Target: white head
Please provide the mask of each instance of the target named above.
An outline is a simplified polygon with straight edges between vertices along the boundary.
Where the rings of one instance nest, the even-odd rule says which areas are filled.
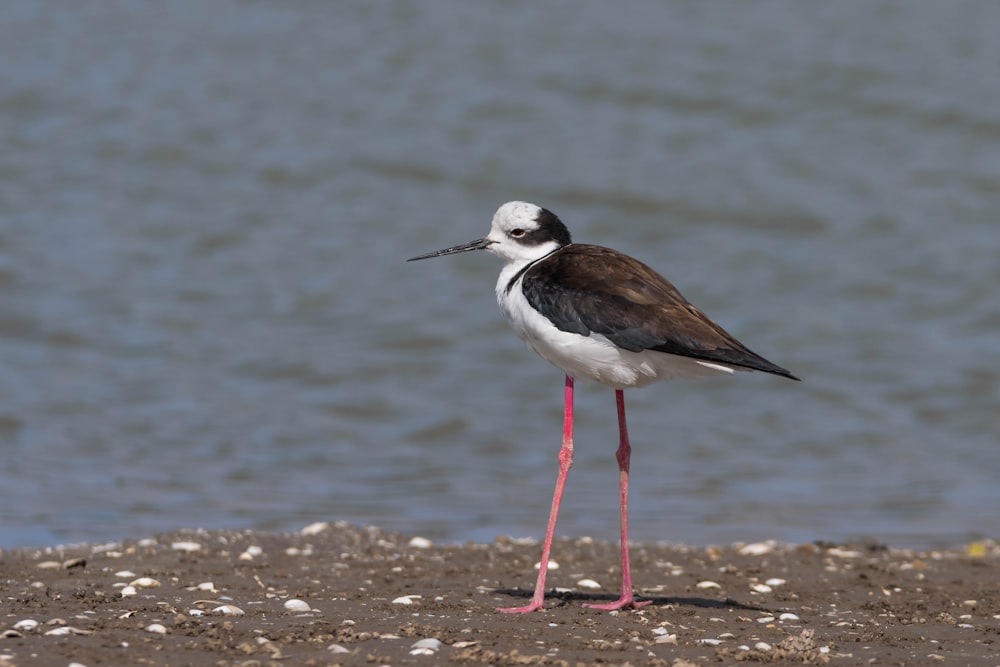
[[[512,201],[504,204],[495,212],[489,234],[484,238],[465,244],[411,258],[410,261],[475,250],[483,249],[498,256],[507,264],[514,263],[521,264],[535,261],[572,242],[569,231],[556,215],[546,209],[530,203],[521,201]]]
[[[563,223],[550,211],[531,203],[520,201],[513,201],[502,204],[493,217],[491,229],[486,239],[492,243],[484,249],[501,258],[506,263],[514,262],[518,263],[534,261],[571,242],[570,233]]]

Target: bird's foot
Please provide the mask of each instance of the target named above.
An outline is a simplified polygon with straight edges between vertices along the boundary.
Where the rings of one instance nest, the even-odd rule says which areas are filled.
[[[651,604],[651,600],[636,601],[631,593],[623,596],[618,600],[614,602],[603,604],[597,604],[585,603],[581,606],[588,608],[606,611],[612,611],[621,609],[627,607],[631,607],[635,609]]]
[[[529,613],[541,609],[543,606],[543,600],[532,600],[529,604],[521,607],[496,608],[495,611],[508,614],[520,614]]]

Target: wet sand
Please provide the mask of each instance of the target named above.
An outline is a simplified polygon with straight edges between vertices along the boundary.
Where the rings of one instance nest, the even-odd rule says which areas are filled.
[[[581,602],[617,597],[618,546],[586,538],[556,542],[546,610],[528,615],[500,615],[493,608],[523,603],[531,593],[540,546],[500,537],[492,544],[438,545],[381,530],[337,523],[315,525],[295,535],[228,531],[184,531],[120,543],[0,551],[3,600],[0,618],[0,665],[194,665],[198,666],[459,664],[470,665],[710,665],[739,663],[862,665],[1000,665],[1000,546],[993,542],[974,543],[961,550],[917,552],[873,545],[759,543],[718,548],[644,543],[632,546],[633,574],[638,593],[654,602],[636,611],[602,612],[581,608]]]

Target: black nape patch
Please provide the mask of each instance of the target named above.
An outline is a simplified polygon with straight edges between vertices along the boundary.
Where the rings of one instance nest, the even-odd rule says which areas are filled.
[[[560,247],[571,244],[571,236],[568,229],[554,213],[545,208],[541,208],[536,217],[538,228],[525,234],[520,240],[524,245],[540,245],[554,240]]]

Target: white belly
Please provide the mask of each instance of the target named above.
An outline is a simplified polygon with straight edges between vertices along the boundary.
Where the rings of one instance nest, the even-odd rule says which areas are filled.
[[[738,368],[650,350],[635,353],[619,348],[603,335],[595,334],[587,336],[561,331],[548,320],[532,308],[522,294],[519,280],[508,293],[505,288],[509,279],[502,271],[496,290],[498,304],[515,333],[543,358],[574,378],[588,378],[618,389],[644,386],[653,382],[678,377],[700,377],[732,373]]]

